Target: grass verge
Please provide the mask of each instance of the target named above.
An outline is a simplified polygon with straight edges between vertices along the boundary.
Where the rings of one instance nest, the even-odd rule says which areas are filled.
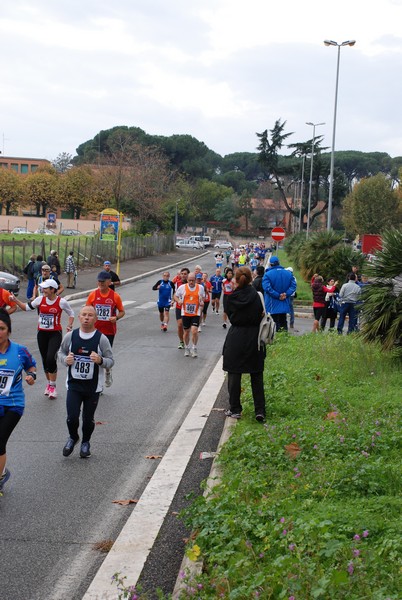
[[[300,600],[313,599],[382,600],[399,598],[402,587],[401,486],[401,438],[400,431],[401,366],[374,346],[364,344],[354,336],[329,335],[279,336],[268,352],[265,374],[267,406],[267,423],[262,426],[254,421],[250,382],[245,378],[243,396],[244,413],[218,458],[224,471],[222,479],[209,497],[196,499],[185,518],[197,536],[187,550],[188,557],[204,560],[204,573],[199,577],[189,580],[181,598],[221,598],[245,600],[249,598]]]

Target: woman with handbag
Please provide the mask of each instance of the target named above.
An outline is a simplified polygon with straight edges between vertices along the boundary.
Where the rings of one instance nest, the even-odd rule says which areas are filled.
[[[252,277],[251,270],[247,267],[239,267],[235,274],[235,290],[228,297],[226,310],[231,326],[226,337],[223,349],[223,370],[228,371],[229,410],[225,411],[226,416],[237,419],[241,418],[242,408],[240,397],[241,393],[241,378],[243,373],[249,373],[251,378],[252,393],[256,420],[263,423],[265,419],[265,399],[263,377],[265,354],[265,346],[259,347],[258,342],[260,324],[262,317],[265,313],[258,293],[252,285]]]

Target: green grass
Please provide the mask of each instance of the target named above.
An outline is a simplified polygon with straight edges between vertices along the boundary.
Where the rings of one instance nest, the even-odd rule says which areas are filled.
[[[401,395],[401,366],[374,346],[364,344],[355,336],[311,335],[297,337],[280,335],[268,351],[265,374],[267,422],[263,427],[254,420],[250,383],[245,375],[242,401],[245,413],[221,453],[222,479],[207,499],[200,497],[194,502],[187,515],[187,522],[196,533],[195,543],[204,562],[204,574],[195,580],[189,579],[182,598],[272,599],[373,600],[398,599],[402,588],[401,483],[402,479],[400,403]]]

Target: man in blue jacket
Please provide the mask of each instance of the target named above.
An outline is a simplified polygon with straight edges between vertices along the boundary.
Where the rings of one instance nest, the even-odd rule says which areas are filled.
[[[269,266],[265,273],[262,281],[262,285],[264,292],[266,310],[271,314],[276,326],[277,331],[288,330],[287,321],[287,313],[290,313],[290,298],[296,290],[297,284],[292,272],[286,269],[280,265],[278,257],[272,255],[269,261]]]

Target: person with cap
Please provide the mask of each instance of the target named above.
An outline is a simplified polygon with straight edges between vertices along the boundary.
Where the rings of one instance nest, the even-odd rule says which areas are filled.
[[[65,286],[69,289],[75,289],[75,285],[76,267],[74,259],[74,252],[75,251],[71,250],[68,255],[66,259],[65,266],[65,272],[67,276],[67,286]]]
[[[95,324],[95,328],[105,335],[108,339],[112,347],[117,330],[116,322],[125,316],[125,312],[121,298],[118,293],[110,289],[111,277],[110,272],[103,270],[98,275],[98,287],[90,293],[85,304],[94,306],[97,315],[97,319]],[[105,386],[110,387],[113,381],[111,368],[106,368],[105,375]]]
[[[166,332],[168,327],[169,319],[169,312],[173,302],[173,296],[175,289],[175,284],[170,279],[170,273],[166,270],[162,275],[162,279],[159,279],[151,289],[159,292],[157,304],[158,307],[161,331]]]
[[[111,282],[108,287],[114,291],[116,286],[117,287],[121,285],[121,281],[118,275],[111,268],[111,262],[107,260],[104,263],[103,267],[105,271],[109,273],[111,277]]]
[[[289,299],[296,290],[297,284],[293,273],[281,266],[277,256],[271,256],[269,260],[269,266],[265,273],[262,281],[262,285],[264,292],[266,311],[270,313],[276,325],[277,331],[288,331],[287,320],[287,315],[290,311],[290,303]]]
[[[11,320],[9,315],[4,309],[0,308],[0,377],[1,381],[0,390],[0,495],[2,495],[3,487],[10,477],[11,473],[6,467],[7,456],[6,451],[7,441],[18,423],[24,411],[25,403],[25,397],[23,387],[23,370],[26,374],[25,381],[28,385],[34,385],[36,378],[36,362],[27,348],[10,340],[11,328]]]
[[[41,273],[38,277],[35,285],[33,295],[31,299],[33,299],[41,295],[41,284],[49,279],[54,280],[57,284],[57,295],[59,296],[64,291],[64,287],[59,280],[57,274],[51,271],[51,267],[46,263],[41,266]]]
[[[62,331],[61,318],[63,310],[67,315],[68,319],[67,331],[71,331],[74,319],[74,312],[66,299],[60,298],[57,294],[58,284],[54,279],[48,278],[39,284],[41,295],[27,303],[22,302],[13,296],[12,298],[22,311],[33,311],[37,309],[39,313],[37,339],[47,383],[44,393],[50,399],[57,399],[56,383],[57,377],[57,355],[62,339]]]
[[[80,412],[82,406],[82,439],[80,451],[80,458],[87,458],[91,456],[90,447],[90,440],[95,427],[94,416],[102,389],[106,369],[110,370],[114,363],[113,355],[110,343],[106,336],[95,328],[97,316],[94,306],[83,306],[79,313],[80,327],[66,334],[62,342],[58,355],[60,360],[67,368],[67,396],[66,400],[67,412],[67,424],[69,436],[63,448],[63,456],[67,457],[71,455],[79,439],[78,433]]]

